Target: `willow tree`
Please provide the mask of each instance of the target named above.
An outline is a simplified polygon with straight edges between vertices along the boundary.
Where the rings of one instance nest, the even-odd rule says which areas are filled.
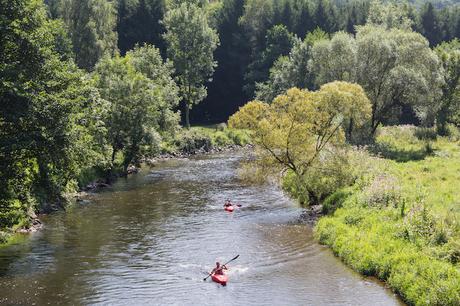
[[[306,174],[312,166],[318,163],[320,155],[329,146],[339,146],[345,144],[344,129],[352,118],[355,125],[363,125],[370,116],[371,106],[362,88],[358,85],[345,82],[333,82],[322,86],[319,90],[314,92],[295,88],[290,89],[283,95],[279,95],[270,105],[256,100],[248,103],[229,119],[229,126],[237,128],[245,128],[253,131],[253,140],[258,148],[259,156],[267,165],[273,165],[282,170],[290,170],[300,177]]]
[[[323,41],[314,46],[312,52],[311,69],[315,72],[317,85],[336,80],[355,82],[362,86],[372,103],[372,116],[368,125],[371,136],[373,136],[378,126],[399,115],[402,106],[410,106],[416,113],[419,119],[427,123],[432,123],[439,105],[440,87],[442,83],[442,71],[437,57],[434,51],[429,48],[428,41],[421,35],[412,31],[396,28],[388,29],[384,26],[365,25],[357,28],[356,39],[344,33],[337,33],[328,41]]]
[[[213,54],[219,42],[218,36],[215,30],[210,27],[207,19],[206,12],[194,3],[185,2],[175,8],[168,11],[163,21],[166,31],[164,38],[167,43],[167,50],[168,56],[174,63],[175,70],[181,95],[185,103],[185,117],[187,129],[190,127],[189,113],[191,108],[202,101],[207,96],[207,89],[204,84],[209,81],[218,63],[213,59]]]

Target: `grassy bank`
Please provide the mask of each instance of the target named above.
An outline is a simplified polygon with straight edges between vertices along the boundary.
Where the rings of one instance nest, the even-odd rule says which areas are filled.
[[[330,211],[336,209],[334,213],[321,219],[316,226],[316,235],[320,242],[329,246],[344,262],[365,275],[374,275],[387,282],[390,287],[401,295],[407,303],[417,305],[460,305],[460,143],[457,139],[439,138],[435,140],[433,135],[416,135],[424,132],[409,126],[384,128],[377,138],[377,146],[372,150],[380,152],[381,157],[372,159],[376,166],[352,186],[337,191],[324,202]]]

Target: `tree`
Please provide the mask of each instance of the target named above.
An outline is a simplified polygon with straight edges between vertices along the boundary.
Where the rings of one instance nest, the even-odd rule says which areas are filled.
[[[447,135],[447,123],[455,121],[459,123],[458,119],[460,115],[460,42],[457,38],[449,42],[445,42],[438,46],[435,50],[441,62],[444,72],[444,82],[442,89],[441,106],[437,115],[437,129],[439,134],[443,135]]]
[[[312,65],[317,74],[317,85],[334,80],[344,80],[355,81],[364,88],[373,105],[370,127],[370,134],[373,135],[380,124],[386,122],[399,113],[400,109],[403,105],[410,105],[417,113],[419,119],[429,124],[433,122],[433,117],[438,107],[437,100],[440,93],[439,87],[442,81],[442,76],[439,67],[439,61],[423,36],[409,30],[394,29],[388,30],[381,26],[374,26],[368,25],[358,27],[356,39],[349,38],[349,44],[343,34],[336,34],[331,41],[315,45],[313,49]],[[334,45],[343,47],[335,49]],[[356,58],[356,64],[352,63]]]
[[[371,3],[368,16],[367,24],[375,26],[380,26],[389,29],[396,28],[406,30],[410,30],[413,22],[409,17],[408,12],[404,4],[392,3],[383,3],[377,0],[376,0]]]
[[[166,31],[163,38],[167,41],[168,47],[168,56],[174,63],[181,95],[185,103],[185,117],[187,129],[190,127],[189,113],[191,108],[203,100],[207,93],[207,90],[204,84],[212,75],[217,64],[213,58],[213,54],[219,42],[219,39],[216,31],[209,27],[206,15],[199,7],[193,4],[183,3],[178,7],[167,12],[163,21]]]
[[[117,48],[117,34],[114,30],[116,25],[116,11],[114,2],[103,0],[62,0],[62,5],[61,14],[69,30],[76,58],[76,62],[79,67],[91,71],[99,59],[105,54],[113,55]]]
[[[179,117],[172,110],[177,105],[178,99],[177,88],[171,77],[172,70],[170,63],[163,63],[158,49],[150,46],[145,46],[141,48],[137,47],[124,57],[117,55],[112,58],[105,56],[96,67],[94,77],[102,98],[109,102],[109,110],[104,120],[107,131],[106,138],[111,147],[111,153],[110,164],[112,169],[116,166],[115,159],[118,152],[123,152],[122,168],[125,172],[130,164],[138,164],[141,157],[157,151],[161,140],[161,132],[171,132],[177,125]]]
[[[343,146],[345,138],[343,129],[351,119],[358,126],[362,125],[370,118],[371,106],[363,90],[359,85],[342,82],[334,82],[322,86],[319,91],[311,92],[294,88],[288,90],[285,95],[280,95],[270,104],[254,101],[248,103],[229,119],[229,126],[249,129],[253,132],[252,137],[256,147],[256,153],[262,165],[268,168],[284,171],[290,171],[301,180],[314,167],[318,165],[320,159],[328,147]],[[317,202],[314,191],[310,189],[312,201]]]
[[[240,18],[243,14],[245,0],[229,0],[223,2],[222,7],[218,12],[216,19],[218,22],[217,29],[220,39],[220,44],[215,52],[215,58],[219,64],[214,74],[212,83],[208,83],[209,88],[208,95],[203,102],[198,105],[195,109],[194,114],[201,114],[202,118],[215,120],[221,122],[227,120],[229,115],[237,111],[238,107],[248,101],[248,97],[243,93],[244,79],[244,73],[249,62],[251,53],[249,43],[245,36],[245,32],[239,21]]]
[[[442,34],[437,14],[434,9],[434,8],[431,2],[425,4],[423,9],[420,15],[421,22],[421,33],[427,38],[430,43],[430,45],[434,46],[438,44],[438,43],[442,38]]]
[[[97,94],[79,69],[75,65],[72,60],[62,55],[57,47],[62,27],[61,22],[48,20],[46,11],[42,1],[36,0],[19,0],[7,1],[1,0],[0,7],[7,9],[0,11],[0,95],[2,103],[0,115],[0,175],[2,179],[0,186],[0,223],[2,227],[16,224],[31,211],[48,209],[55,204],[63,204],[63,192],[74,190],[76,177],[84,165],[92,164],[88,153],[92,136],[88,134],[87,128],[91,123],[91,114]]]
[[[316,27],[318,27],[322,30],[328,33],[332,33],[335,29],[333,25],[333,21],[335,20],[335,16],[334,11],[330,4],[325,0],[318,0],[318,2],[316,6],[314,14],[314,18],[316,25]]]
[[[338,80],[353,82],[357,81],[356,80],[357,52],[357,47],[352,36],[344,32],[338,32],[329,40],[318,41],[314,46],[312,50],[312,63],[311,68],[312,72],[315,76],[315,81],[316,85],[319,85]]]
[[[311,13],[310,8],[307,1],[302,1],[299,8],[300,12],[298,19],[296,23],[296,29],[295,33],[302,39],[311,31],[314,29],[314,22],[313,17]]]
[[[282,57],[278,59],[270,70],[270,74],[269,78],[266,82],[257,84],[256,98],[263,101],[270,102],[278,95],[283,93],[290,88],[294,87],[312,89],[314,88],[314,77],[311,72],[311,68],[309,63],[311,59],[312,48],[315,43],[328,39],[328,35],[323,31],[317,28],[316,30],[308,34],[303,41],[296,39],[288,57]]]
[[[247,92],[251,94],[254,92],[255,83],[265,81],[269,75],[269,70],[278,57],[288,54],[292,47],[295,39],[294,35],[288,31],[288,29],[283,25],[275,25],[274,27],[267,31],[265,46],[265,50],[248,66],[248,70],[245,76],[246,83],[245,87]]]

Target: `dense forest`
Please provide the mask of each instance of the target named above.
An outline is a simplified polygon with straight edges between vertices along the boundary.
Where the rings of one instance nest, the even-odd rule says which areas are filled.
[[[253,1],[232,0],[224,1],[194,1],[203,8],[213,28],[218,32],[220,43],[215,52],[215,59],[218,65],[212,79],[207,85],[208,94],[202,103],[191,111],[196,123],[214,123],[224,121],[248,100],[254,97],[257,83],[262,83],[267,80],[270,68],[279,56],[288,54],[294,42],[294,38],[304,39],[306,34],[318,28],[327,33],[342,31],[355,34],[355,25],[366,24],[371,1],[361,0],[342,1],[310,0],[285,0]],[[137,44],[147,43],[156,46],[165,59],[166,55],[166,43],[162,35],[165,31],[165,26],[161,21],[174,1],[150,0],[86,1],[80,1],[78,5],[66,0],[44,0],[48,5],[49,17],[62,19],[67,26],[78,66],[90,71],[101,54],[106,51],[114,52],[116,48],[123,55]],[[460,10],[455,1],[411,1],[412,5],[404,4],[399,7],[412,22],[411,28],[425,36],[433,46],[460,36]]]
[[[278,0],[0,0],[0,90],[1,102],[0,125],[0,242],[5,241],[18,228],[28,228],[36,212],[48,212],[66,207],[67,197],[98,178],[109,182],[151,157],[176,151],[194,152],[196,148],[233,143],[240,145],[250,141],[256,145],[257,162],[244,167],[253,181],[268,173],[282,173],[283,188],[305,205],[324,204],[324,213],[337,213],[335,218],[325,218],[319,223],[318,237],[358,271],[384,279],[410,303],[416,303],[429,284],[442,278],[444,289],[432,290],[424,298],[436,304],[456,304],[458,296],[459,230],[454,216],[437,217],[428,213],[418,195],[409,194],[401,205],[402,194],[393,194],[397,186],[387,177],[367,174],[389,168],[409,182],[406,171],[430,172],[430,164],[409,170],[399,165],[373,160],[376,155],[400,162],[419,161],[428,156],[436,156],[436,146],[445,149],[454,170],[460,122],[460,5],[453,1]],[[397,232],[408,255],[363,262],[352,256],[374,244],[394,246],[394,235],[360,245],[346,244],[355,250],[347,249],[339,234],[351,240],[363,220],[395,227],[390,229],[379,227],[381,233]],[[411,277],[405,269],[411,260],[429,277],[413,276],[418,287],[411,291],[406,288]],[[211,136],[193,125],[217,124],[228,121],[229,127],[221,123]],[[374,182],[394,188],[377,195],[373,194]],[[426,246],[432,253],[420,257],[420,249]],[[395,223],[375,221],[384,215]],[[397,274],[389,273],[392,266],[400,267]],[[411,124],[394,130],[387,126]],[[410,211],[405,201],[417,204]]]

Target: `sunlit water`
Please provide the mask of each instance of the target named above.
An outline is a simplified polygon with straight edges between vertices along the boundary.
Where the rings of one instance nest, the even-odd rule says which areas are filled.
[[[57,213],[43,219],[46,227],[22,243],[0,249],[0,304],[11,305],[95,305],[251,305],[401,305],[397,297],[375,280],[364,278],[343,265],[328,249],[320,245],[312,238],[312,228],[298,220],[302,210],[274,186],[257,187],[247,186],[238,180],[236,170],[243,153],[216,155],[176,161],[169,161],[125,179],[120,179],[111,189],[92,196],[89,202],[75,204],[67,212]],[[225,287],[203,279],[216,261],[225,261],[240,253],[239,258],[229,266],[229,284]],[[229,214],[221,206],[227,197],[242,204],[243,208]]]

